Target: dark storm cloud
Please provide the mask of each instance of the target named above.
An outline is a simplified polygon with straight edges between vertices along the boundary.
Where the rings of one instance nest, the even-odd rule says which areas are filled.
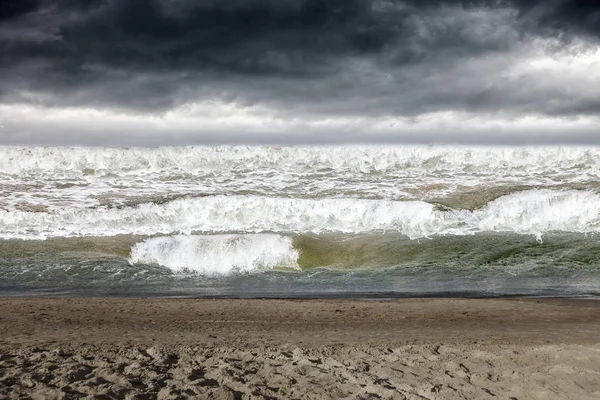
[[[523,14],[532,13],[536,18],[536,22],[540,27],[557,32],[572,34],[581,34],[590,36],[598,39],[600,36],[600,3],[596,0],[549,0],[545,1],[527,0],[516,0],[512,3],[518,7]]]
[[[125,110],[142,113],[162,112],[188,102],[212,100],[270,107],[296,117],[305,114],[358,115],[415,115],[438,111],[496,112],[579,115],[599,113],[598,102],[589,96],[573,96],[573,89],[559,86],[548,87],[527,76],[517,81],[506,81],[499,75],[504,64],[523,51],[524,43],[536,37],[552,37],[570,41],[579,37],[591,44],[600,37],[599,6],[596,1],[533,1],[313,0],[22,0],[0,2],[0,101],[48,106],[79,106]]]
[[[36,0],[22,0],[20,1],[5,1],[0,4],[0,21],[12,19],[36,10],[40,7],[40,1]]]

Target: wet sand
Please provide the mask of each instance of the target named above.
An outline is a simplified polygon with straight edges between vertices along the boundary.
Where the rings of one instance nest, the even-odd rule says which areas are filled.
[[[48,298],[0,298],[0,398],[171,399],[187,398],[226,399],[531,399],[600,399],[600,302],[583,300],[437,299],[408,299],[388,301],[328,300],[209,300],[181,299]]]

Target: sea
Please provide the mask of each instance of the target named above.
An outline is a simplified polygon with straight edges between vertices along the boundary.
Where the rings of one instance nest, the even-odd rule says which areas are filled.
[[[341,146],[207,146],[135,148],[0,146],[0,295],[289,298],[487,297],[524,296],[597,298],[600,289],[600,147],[494,147],[375,145]]]

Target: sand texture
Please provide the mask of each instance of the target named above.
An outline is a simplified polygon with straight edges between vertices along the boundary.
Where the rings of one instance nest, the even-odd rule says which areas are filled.
[[[0,398],[69,399],[396,399],[600,399],[600,304],[594,301],[554,300],[460,300],[454,299],[375,301],[200,300],[71,298],[67,299],[31,298],[2,298],[0,302]]]

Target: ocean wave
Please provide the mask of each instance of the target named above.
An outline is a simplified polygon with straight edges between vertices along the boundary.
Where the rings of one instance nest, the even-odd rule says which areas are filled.
[[[323,199],[319,200],[275,198],[252,196],[215,196],[199,198],[179,199],[163,204],[144,204],[134,207],[118,208],[64,209],[51,213],[34,213],[17,210],[0,212],[0,238],[33,238],[84,236],[112,236],[120,234],[146,235],[180,233],[187,234],[195,233],[272,232],[364,232],[389,230],[400,231],[411,237],[421,237],[434,234],[444,228],[446,214],[435,210],[433,205],[423,202],[402,202],[347,199]]]
[[[429,240],[411,240],[401,235],[390,233],[366,235],[328,234],[316,236],[310,235],[245,234],[235,235],[183,235],[149,238],[132,246],[128,260],[130,265],[140,268],[155,265],[165,267],[175,273],[196,273],[206,275],[226,275],[238,272],[262,272],[275,269],[282,270],[304,271],[314,273],[328,271],[357,273],[387,271],[392,274],[399,268],[406,274],[417,273],[427,268],[470,272],[473,276],[479,274],[484,278],[491,270],[511,276],[536,271],[560,275],[576,269],[577,273],[598,270],[598,243],[580,234],[549,234],[547,247],[538,245],[533,237],[525,237],[512,233],[484,233],[466,236],[437,236]]]
[[[140,235],[210,233],[256,233],[265,232],[288,233],[315,233],[338,232],[347,233],[396,232],[414,239],[440,235],[465,235],[480,232],[511,232],[534,235],[539,239],[548,231],[591,233],[600,231],[600,195],[587,191],[568,190],[562,191],[541,189],[524,191],[503,196],[476,210],[438,208],[435,204],[419,201],[395,201],[348,199],[299,199],[252,196],[219,196],[177,199],[163,204],[142,204],[134,207],[112,208],[102,207],[83,209],[60,209],[53,212],[33,212],[20,210],[0,211],[0,238],[41,239],[50,237],[111,236],[122,234]]]
[[[345,198],[435,202],[457,209],[476,209],[499,196],[533,188],[590,190],[600,193],[600,147],[548,147],[512,148],[436,146],[346,146],[326,147],[219,146],[145,148],[27,147],[0,147],[0,210],[34,210],[56,212],[63,208],[122,207],[154,202],[166,202],[182,197],[249,195],[308,199]]]
[[[525,176],[529,174],[547,174],[578,171],[600,172],[600,149],[595,147],[534,147],[524,148],[504,147],[408,146],[356,146],[317,147],[233,146],[204,146],[145,148],[28,147],[18,146],[0,146],[0,172],[15,177],[31,176],[36,177],[73,178],[107,176],[148,176],[158,175],[179,178],[189,175],[204,175],[217,172],[235,171],[260,173],[274,170],[289,174],[334,171],[340,173],[390,173],[409,170],[413,173],[429,174],[437,171],[444,175],[462,173],[471,174],[478,173],[505,176]]]
[[[132,248],[130,260],[130,264],[154,264],[169,268],[173,271],[187,270],[208,275],[221,275],[233,272],[245,272],[265,270],[276,268],[299,269],[297,262],[299,254],[297,250],[292,247],[292,238],[271,234],[246,234],[248,235],[185,236],[181,235],[177,236],[151,238],[137,244]]]
[[[426,240],[412,240],[398,233],[374,234],[248,234],[182,235],[151,237],[125,236],[109,237],[57,238],[41,241],[0,240],[0,268],[5,279],[28,280],[32,282],[63,283],[76,279],[137,283],[163,281],[192,278],[197,275],[218,278],[233,275],[245,275],[233,286],[237,289],[252,275],[264,283],[271,280],[305,278],[318,285],[319,276],[330,274],[354,275],[354,279],[372,278],[376,274],[384,281],[393,276],[403,276],[409,281],[414,278],[432,279],[440,274],[450,277],[457,274],[467,276],[474,282],[494,276],[501,279],[528,276],[551,278],[592,276],[598,273],[600,264],[600,246],[596,238],[576,233],[552,233],[544,236],[544,244],[536,243],[535,238],[514,233],[494,233],[486,232],[472,235],[452,236],[434,236]],[[256,277],[267,271],[275,272],[263,278]],[[304,272],[299,274],[289,274],[283,272]]]

